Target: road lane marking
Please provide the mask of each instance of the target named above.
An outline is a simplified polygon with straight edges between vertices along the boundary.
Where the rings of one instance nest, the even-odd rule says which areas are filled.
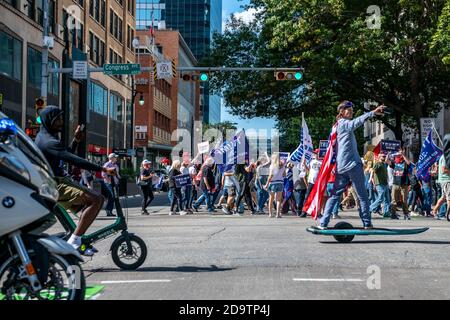
[[[359,279],[335,279],[317,278],[293,278],[293,281],[306,282],[362,282],[365,280]]]
[[[101,284],[119,284],[136,283],[150,283],[167,282],[171,282],[171,280],[169,279],[149,279],[145,280],[127,280],[109,281],[101,281]]]

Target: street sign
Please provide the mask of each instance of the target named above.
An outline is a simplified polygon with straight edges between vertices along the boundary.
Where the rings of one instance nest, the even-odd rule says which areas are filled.
[[[141,71],[141,65],[139,64],[104,64],[103,69],[103,73],[107,75],[118,75],[133,74],[131,75],[139,74]]]
[[[159,79],[163,79],[172,78],[173,76],[172,61],[163,61],[165,62],[160,62],[156,64],[157,78]]]
[[[128,149],[127,152],[128,156],[132,157],[136,156],[136,150],[134,149]]]
[[[135,128],[135,132],[140,133],[147,133],[147,126],[141,125],[136,125]]]
[[[119,156],[128,156],[128,150],[123,148],[113,148],[112,152],[118,155]]]
[[[87,79],[88,75],[88,62],[86,61],[73,61],[73,73],[72,78],[75,79]]]

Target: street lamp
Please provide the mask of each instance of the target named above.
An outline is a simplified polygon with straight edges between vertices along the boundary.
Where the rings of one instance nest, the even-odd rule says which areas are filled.
[[[139,100],[139,105],[142,106],[146,103],[145,102],[143,94],[141,93]]]

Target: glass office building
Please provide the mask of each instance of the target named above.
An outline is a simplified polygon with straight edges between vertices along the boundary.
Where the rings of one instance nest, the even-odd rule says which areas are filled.
[[[152,24],[154,28],[165,28],[175,30],[179,30],[191,50],[198,61],[208,56],[211,46],[213,38],[213,33],[222,33],[222,0],[137,0],[137,29],[149,29]],[[209,89],[206,83],[202,91],[203,91],[202,107],[203,121],[210,123],[215,123],[220,122],[221,112],[221,97],[209,95]]]

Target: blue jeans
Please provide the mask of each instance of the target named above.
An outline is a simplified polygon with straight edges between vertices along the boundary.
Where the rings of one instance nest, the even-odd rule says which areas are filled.
[[[332,209],[332,213],[333,215],[337,215],[339,210],[339,205],[341,201],[341,199],[338,200],[335,205]],[[326,192],[327,190],[327,196],[331,196],[332,191],[334,187],[334,183],[327,183],[327,187]]]
[[[305,201],[305,197],[306,195],[307,189],[298,189],[300,190],[295,190],[294,193],[298,210],[299,213],[303,212],[302,211],[303,206]]]
[[[198,208],[206,199],[207,208],[209,212],[210,211],[214,210],[213,206],[212,205],[212,196],[213,194],[206,190],[203,190],[203,193],[197,200],[193,205],[194,208]]]
[[[423,199],[422,208],[425,212],[429,213],[431,212],[432,200],[432,192],[430,187],[428,186],[426,186],[422,188]]]
[[[375,212],[383,202],[383,214],[387,217],[390,213],[390,206],[389,187],[386,185],[376,185],[377,195],[376,199],[375,200],[371,205],[369,209],[370,209],[370,212]]]
[[[183,196],[183,201],[184,205],[183,205],[186,209],[190,209],[191,208],[192,200],[192,185],[187,185],[185,188]]]
[[[112,211],[114,208],[114,200],[113,196],[112,185],[108,183],[103,182],[104,186],[105,186],[105,190],[107,193],[107,202],[105,210],[108,211]]]
[[[331,216],[336,205],[336,203],[339,203],[340,197],[342,195],[350,181],[352,182],[356,193],[360,203],[359,214],[364,226],[371,226],[371,215],[369,209],[369,201],[365,183],[365,179],[362,164],[359,164],[345,173],[337,173],[335,178],[334,187],[331,193],[331,197],[327,200],[323,216],[320,221],[321,226],[325,227],[329,224]]]
[[[257,210],[261,211],[262,209],[263,211],[264,206],[267,201],[269,197],[269,193],[264,189],[257,186],[257,194],[258,206]]]

